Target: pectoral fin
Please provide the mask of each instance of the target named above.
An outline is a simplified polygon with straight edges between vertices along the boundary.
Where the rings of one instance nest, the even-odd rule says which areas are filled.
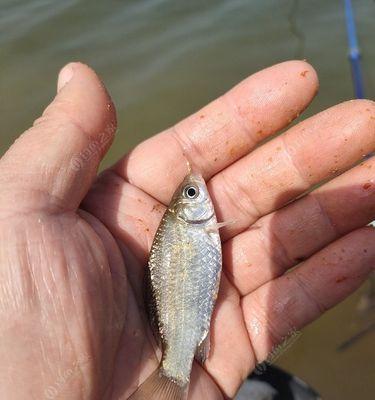
[[[204,364],[209,355],[210,349],[210,336],[209,331],[205,338],[198,347],[195,354],[195,358],[201,365],[205,365]]]
[[[207,227],[206,230],[207,233],[213,233],[222,228],[227,226],[232,225],[236,223],[236,220],[232,220],[232,221],[221,222],[213,224]]]

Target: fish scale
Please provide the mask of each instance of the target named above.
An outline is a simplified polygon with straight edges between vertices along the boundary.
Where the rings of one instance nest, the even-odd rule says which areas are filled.
[[[158,313],[159,328],[166,351],[163,361],[164,370],[169,373],[171,367],[176,366],[180,370],[177,374],[182,380],[187,381],[195,351],[209,330],[209,325],[218,285],[218,276],[221,264],[221,253],[217,250],[220,245],[220,239],[218,233],[209,233],[205,231],[206,227],[190,226],[176,219],[173,214],[166,212],[160,227],[160,235],[157,236],[152,249],[150,260],[151,281],[155,291],[159,293],[155,296]],[[178,352],[174,351],[174,346],[181,349]]]

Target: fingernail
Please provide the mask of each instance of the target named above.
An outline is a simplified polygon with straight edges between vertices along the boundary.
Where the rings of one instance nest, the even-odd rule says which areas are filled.
[[[58,76],[57,91],[58,93],[72,78],[74,73],[73,66],[70,64],[68,64],[61,70]]]

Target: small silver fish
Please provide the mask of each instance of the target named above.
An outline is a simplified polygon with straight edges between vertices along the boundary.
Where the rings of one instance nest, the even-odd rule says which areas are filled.
[[[205,182],[201,175],[190,172],[176,190],[170,204],[163,217],[155,236],[151,250],[148,266],[149,305],[151,322],[162,345],[163,354],[160,366],[138,389],[129,399],[134,400],[161,400],[178,400],[186,398],[194,356],[202,365],[208,356],[209,348],[209,332],[211,317],[218,292],[222,262],[219,228],[225,225],[217,223],[213,205]]]

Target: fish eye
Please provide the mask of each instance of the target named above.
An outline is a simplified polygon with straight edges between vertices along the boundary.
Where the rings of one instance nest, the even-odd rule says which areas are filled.
[[[188,199],[193,199],[198,197],[199,193],[199,189],[195,186],[189,185],[184,188],[184,193],[185,197],[190,198]]]

